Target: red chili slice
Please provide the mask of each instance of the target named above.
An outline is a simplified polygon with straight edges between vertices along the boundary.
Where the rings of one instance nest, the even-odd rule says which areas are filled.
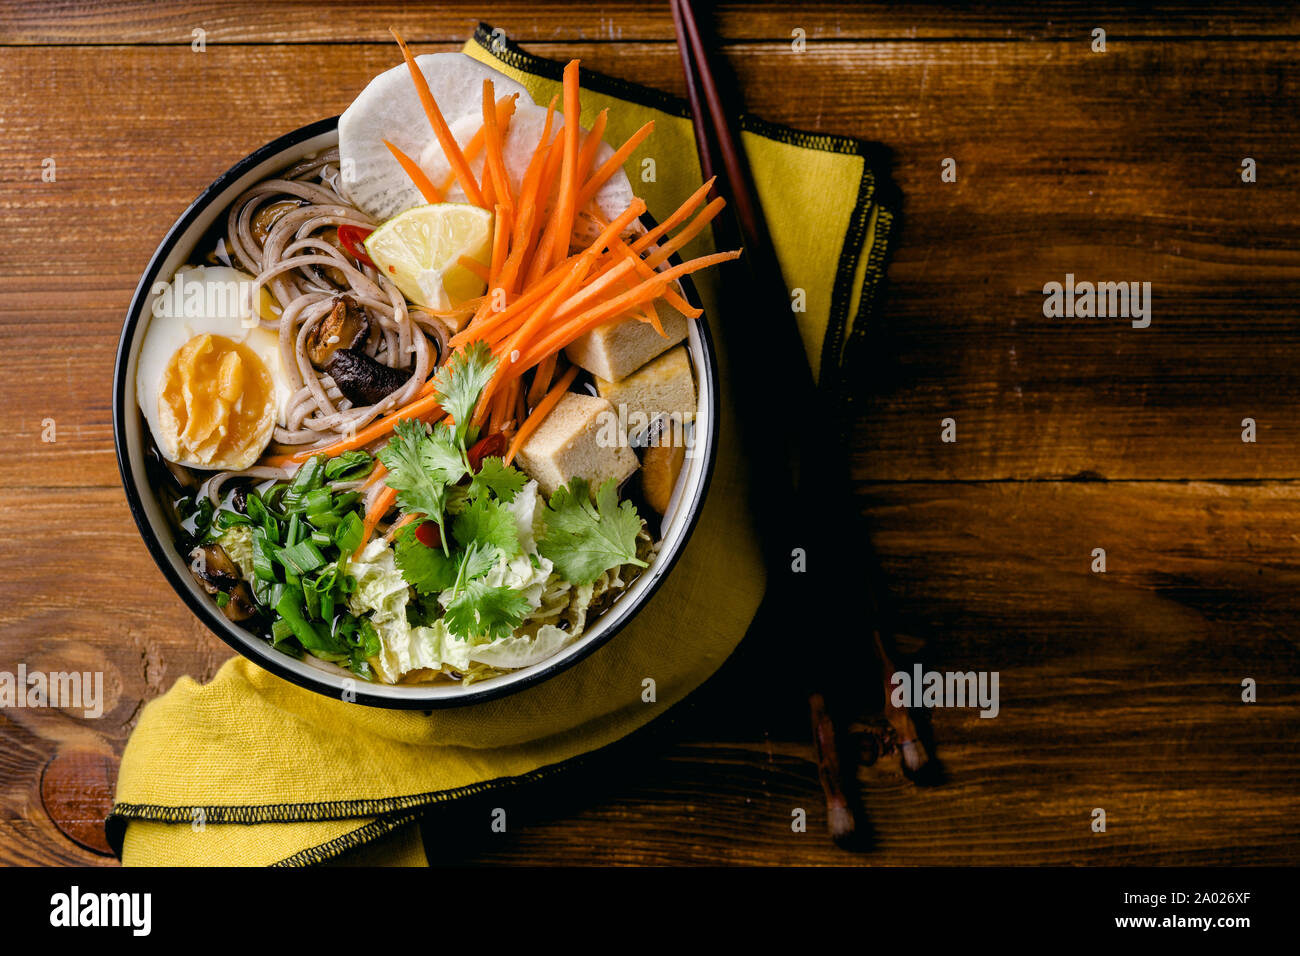
[[[417,528],[415,533],[416,537],[421,543],[430,548],[440,548],[442,543],[438,525],[432,521],[423,521]]]
[[[375,264],[364,250],[363,241],[374,231],[348,224],[339,225],[337,231],[340,244],[357,260],[374,268]]]
[[[505,449],[506,445],[504,435],[500,432],[494,432],[481,439],[468,450],[467,457],[472,470],[476,472],[480,469],[484,458],[495,456],[499,457]]]

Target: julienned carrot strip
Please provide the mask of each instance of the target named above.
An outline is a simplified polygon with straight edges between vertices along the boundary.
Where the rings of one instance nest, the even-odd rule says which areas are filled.
[[[534,311],[497,353],[499,358],[497,367],[485,386],[475,411],[474,422],[479,423],[493,397],[501,386],[511,378],[510,367],[516,354],[521,352],[531,332],[549,319],[557,305],[567,298],[585,275],[587,264],[585,255],[574,265],[560,283]]]
[[[493,290],[497,286],[493,286],[482,298],[478,306],[474,311],[466,328],[472,325],[476,322],[483,320],[492,309],[497,297]],[[504,282],[498,282],[497,285],[504,286]],[[424,390],[420,394],[425,394]]]
[[[525,249],[517,238],[521,231],[527,233],[535,216],[535,208],[521,208],[512,229],[509,253],[503,267],[500,282],[501,287],[506,290],[508,294],[514,292],[522,266]]]
[[[398,421],[423,417],[441,412],[434,395],[430,393],[419,398],[362,429],[358,430],[355,435],[337,441],[321,448],[305,450],[290,456],[290,460],[300,462],[318,454],[324,454],[331,458],[346,451],[361,447],[391,432]]]
[[[531,347],[510,370],[509,374],[516,375],[537,364],[544,358],[563,349],[578,337],[642,303],[658,297],[667,285],[667,280],[655,279],[638,285],[632,289],[575,317],[567,322],[556,327]]]
[[[530,346],[528,351],[509,367],[507,374],[512,377],[521,374],[545,357],[566,347],[575,339],[634,306],[658,297],[670,282],[683,275],[739,257],[740,251],[729,251],[700,257],[656,274],[654,279],[646,280],[627,292],[595,306],[551,329],[544,337]]]
[[[502,372],[507,379],[518,377],[550,355],[558,352],[586,331],[596,327],[642,302],[651,300],[660,294],[667,281],[658,279],[641,284],[626,292],[596,306],[563,323],[553,325],[545,335],[531,345],[526,353],[521,353],[519,359]]]
[[[634,268],[643,279],[653,278],[655,270],[649,266],[626,245],[619,239],[610,246],[615,252],[624,256],[630,260]],[[670,287],[666,290],[664,298],[667,302],[680,312],[693,318],[698,318],[702,312],[695,309]],[[649,321],[661,336],[666,336],[656,312],[651,308]]]
[[[577,259],[555,289],[518,330],[504,348],[503,354],[511,354],[517,349],[521,349],[533,331],[537,329],[553,315],[555,310],[585,279],[596,259],[623,229],[645,211],[645,202],[635,196],[626,209],[607,226],[597,238]]]
[[[518,387],[519,380],[517,379],[512,382],[512,392],[515,397],[515,417],[516,429],[522,425],[526,418],[528,413],[528,407],[526,399],[522,389]]]
[[[653,268],[662,263],[697,235],[718,213],[725,205],[725,200],[719,197],[711,202],[688,224],[650,255],[646,256],[645,263]]]
[[[579,154],[576,175],[579,182],[585,182],[590,172],[603,138],[608,116],[608,108],[600,111],[593,123]]]
[[[633,151],[654,129],[654,121],[649,121],[637,131],[607,159],[583,186],[577,197],[576,208],[581,209],[585,207],[609,178],[627,161]]]
[[[496,105],[497,111],[497,121],[503,132],[508,128],[509,119],[515,111],[517,94],[512,94],[498,100]],[[472,163],[483,149],[485,136],[485,130],[481,125],[471,138],[462,151],[467,163]],[[444,178],[438,189],[445,195],[456,182],[456,175],[453,169]]]
[[[492,332],[510,324],[525,309],[539,301],[560,282],[567,273],[565,269],[566,264],[575,263],[578,257],[574,256],[550,272],[531,287],[528,292],[514,300],[506,308],[480,319],[476,318],[469,326],[449,339],[449,346],[459,347],[473,341],[490,336]]]
[[[395,534],[403,527],[420,517],[420,515],[413,513],[405,513],[390,526],[384,537],[385,542],[390,542]]]
[[[511,243],[511,252],[503,270],[502,285],[510,291],[514,290],[516,281],[526,270],[532,242],[538,220],[538,192],[542,175],[554,146],[554,141],[551,136],[557,98],[553,97],[548,107],[546,119],[541,136],[527,167],[522,181],[518,206],[519,212],[515,220]]]
[[[637,257],[620,258],[617,254],[612,254],[612,264],[603,268],[588,286],[580,290],[568,301],[563,304],[556,313],[556,319],[562,319],[574,315],[582,306],[594,300],[615,282],[623,283],[625,276],[635,268],[644,268],[644,262]],[[607,226],[604,233],[608,234],[611,227]],[[694,317],[698,317],[698,310],[691,310],[697,313]],[[624,224],[620,223],[619,230]]]
[[[376,461],[373,470],[367,477],[362,487],[368,487],[385,476],[388,472],[386,466],[381,462]]]
[[[511,194],[508,177],[504,163],[502,136],[496,121],[494,86],[491,79],[485,78],[483,82],[483,110],[485,133],[485,150],[484,181],[491,180],[497,200],[508,212],[512,219],[514,211],[514,200]]]
[[[608,288],[633,270],[633,263],[628,260],[623,260],[595,277],[589,285],[581,289],[557,310],[556,318],[562,320],[573,315],[586,304],[595,300]]]
[[[531,201],[526,200],[527,192],[527,182],[522,189],[519,209],[513,225],[510,246],[510,252],[503,267],[500,285],[509,292],[513,292],[523,266],[526,250],[527,237],[531,232],[537,211]]]
[[[552,251],[556,237],[555,231],[548,226],[534,248],[533,242],[538,232],[539,221],[535,216],[530,233],[526,240],[524,260],[526,264],[525,275],[525,286],[529,285],[551,266]],[[543,167],[536,196],[534,202],[539,216],[545,213],[557,177],[561,170],[564,148],[555,149],[554,144]],[[562,130],[556,136],[557,141],[564,135]],[[552,207],[552,221],[556,210]]]
[[[487,430],[489,433],[499,431],[503,429],[506,416],[508,412],[508,403],[513,399],[509,389],[502,389],[495,398],[492,404],[492,408],[488,418],[489,426]]]
[[[552,353],[539,363],[534,374],[534,378],[528,392],[527,399],[530,405],[536,406],[539,400],[546,395],[553,377],[559,353]]]
[[[712,187],[716,179],[716,176],[707,181],[660,224],[635,240],[631,245],[632,251],[639,253],[643,252],[659,239],[686,219],[699,205]]]
[[[467,327],[448,341],[454,348],[479,339],[487,341],[496,351],[504,339],[515,334],[521,325],[523,311],[536,303],[569,275],[571,267],[577,263],[581,257],[600,252],[617,235],[617,231],[644,211],[644,202],[638,198],[632,203],[621,217],[617,227],[607,227],[598,240],[582,252],[570,257],[532,284],[528,292],[494,315],[478,314]]]
[[[493,228],[491,228],[491,263],[487,269],[487,291],[491,292],[500,280],[500,270],[506,262],[506,256],[510,242],[510,217],[506,216],[506,210],[499,202],[494,212]]]
[[[457,264],[466,269],[486,283],[490,281],[490,270],[482,264],[468,256],[463,255],[458,257]]]
[[[550,267],[567,257],[573,228],[577,195],[580,185],[577,180],[580,145],[579,61],[575,58],[567,64],[563,73],[563,98],[565,122],[560,185],[555,211],[548,225],[551,253],[550,260],[545,266]]]
[[[426,115],[444,153],[470,203],[483,207],[484,201],[477,183],[428,86],[426,79],[404,41],[394,28],[389,29],[398,43],[413,80]]]
[[[506,438],[508,442],[524,419],[519,413],[518,408],[521,402],[519,380],[514,380],[501,392],[502,408],[501,418],[498,429]]]
[[[443,195],[414,160],[385,138],[383,142],[421,193],[428,203],[440,203],[444,201]]]
[[[515,333],[510,340],[502,349],[502,354],[513,355],[515,351],[523,348],[532,333],[553,316],[565,293],[581,283],[586,277],[596,257],[618,240],[618,233],[645,211],[645,202],[637,196],[615,220],[606,226],[596,240],[584,253],[569,276],[564,279],[552,295]],[[539,365],[528,393],[529,404],[535,404],[548,388],[555,370],[555,354],[543,359]],[[655,325],[662,336],[663,332],[656,318]]]
[[[520,204],[521,209],[527,208],[536,202],[541,176],[555,141],[551,135],[554,119],[557,97],[553,97],[548,106],[547,114],[542,133],[527,166],[521,185]],[[521,234],[517,234],[515,239],[522,238]]]
[[[509,222],[502,204],[496,204],[495,209],[494,233],[491,254],[491,262],[487,279],[489,290],[497,285],[507,254]]]
[[[522,446],[558,403],[571,385],[580,368],[574,364],[536,406],[527,420],[521,423],[504,459],[505,464],[510,464]]]
[[[360,556],[369,542],[380,520],[394,506],[398,492],[390,487],[386,486],[378,494],[370,509],[366,512],[363,525],[363,534],[361,542],[353,554],[352,559],[359,560]]]
[[[495,316],[483,319],[452,338],[449,343],[456,346],[478,338],[492,338],[494,344],[502,338],[501,332],[514,336],[522,332],[516,317],[526,308],[540,299],[542,295],[570,278],[573,269],[582,262],[583,268],[577,282],[584,280],[600,254],[616,239],[619,232],[645,211],[645,202],[637,196],[617,219],[605,228],[595,241],[582,252],[566,259],[535,282],[527,293]],[[542,320],[531,316],[527,319],[530,328],[536,327]],[[516,346],[512,344],[505,352],[511,352]]]

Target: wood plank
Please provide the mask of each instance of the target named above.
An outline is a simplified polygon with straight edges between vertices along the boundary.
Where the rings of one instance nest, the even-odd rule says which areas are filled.
[[[856,470],[863,479],[1042,478],[1094,474],[1115,478],[1285,478],[1298,474],[1292,449],[1300,439],[1300,387],[1292,306],[1300,292],[1299,205],[1292,167],[1292,118],[1300,104],[1300,73],[1289,42],[1201,45],[1155,42],[1116,48],[1104,56],[1057,44],[818,44],[797,58],[763,44],[735,47],[730,55],[754,111],[776,121],[873,137],[893,147],[905,218],[886,304],[864,346]],[[299,123],[341,110],[370,76],[392,63],[388,46],[358,45],[341,62],[333,46],[303,45],[286,52],[257,46],[227,47],[201,55],[177,48],[6,50],[0,68],[13,95],[0,109],[10,162],[0,174],[0,201],[11,239],[0,263],[0,338],[21,342],[0,385],[0,404],[19,410],[16,448],[0,461],[0,481],[14,485],[115,486],[108,387],[117,334],[137,276],[166,227],[202,187],[238,157]],[[1121,320],[1043,318],[1041,286],[1068,273],[1094,280],[1153,282],[1152,326],[1138,331]],[[681,92],[677,54],[660,44],[597,45],[582,54],[593,67]],[[115,131],[112,143],[85,138],[83,115],[98,115]],[[1260,182],[1245,186],[1234,171],[1245,153],[1260,161]],[[939,422],[950,415],[959,421],[957,444],[939,442]],[[213,89],[219,90],[233,122],[212,122]],[[938,181],[943,157],[958,158],[958,183]],[[59,163],[57,183],[40,182],[41,160],[50,155]],[[1241,419],[1258,420],[1258,443],[1241,443]],[[537,52],[562,58],[576,51],[573,45],[538,44]],[[303,107],[301,71],[315,76],[311,105]],[[55,419],[59,441],[39,442],[44,419]],[[230,76],[259,75],[258,85],[229,85]],[[793,98],[790,89],[816,90],[812,98]],[[32,340],[33,326],[59,333]]]
[[[0,3],[0,42],[29,44],[110,43],[189,44],[195,27],[208,31],[208,43],[298,43],[387,41],[387,26],[396,25],[410,41],[449,42],[464,38],[480,19],[487,19],[521,42],[551,41],[601,43],[673,40],[671,16],[666,5],[632,0],[608,0],[579,4],[551,0],[498,2],[488,6],[467,0],[435,4],[380,2],[359,5],[336,0],[273,4],[247,0],[171,2],[84,0],[62,0],[35,8],[18,0]],[[730,39],[790,41],[792,29],[802,28],[809,40],[899,39],[972,37],[1005,40],[1090,37],[1093,27],[1103,26],[1111,37],[1187,35],[1220,38],[1241,38],[1300,34],[1296,11],[1264,4],[1225,12],[1186,2],[1097,4],[1086,9],[1059,0],[1017,10],[983,2],[964,6],[959,17],[943,6],[917,3],[803,1],[796,6],[782,0],[716,4],[720,34]]]
[[[930,669],[999,671],[1000,714],[985,720],[970,710],[933,710],[934,751],[948,773],[942,786],[918,789],[901,779],[895,758],[885,757],[859,774],[878,840],[868,857],[846,856],[822,837],[819,792],[802,703],[785,692],[779,674],[795,665],[760,637],[681,715],[659,743],[585,784],[509,803],[517,827],[503,843],[485,844],[473,835],[474,804],[432,821],[441,854],[467,862],[960,863],[1295,863],[1300,844],[1293,822],[1300,803],[1300,651],[1293,639],[1298,620],[1300,486],[1288,483],[987,482],[866,485],[861,499],[876,535],[903,650]],[[206,680],[230,651],[195,622],[152,566],[115,490],[68,490],[40,494],[0,490],[0,669],[103,668],[109,702],[100,721],[52,710],[6,710],[0,716],[6,746],[0,763],[0,862],[105,862],[60,835],[41,810],[40,771],[56,752],[102,748],[119,753],[143,700],[159,695],[183,672]],[[1095,805],[1109,812],[1108,834],[1092,834],[1088,825]],[[1240,704],[1240,680],[1258,681],[1259,704]],[[790,831],[791,810],[809,810],[809,833]],[[1107,548],[1107,573],[1089,571],[1094,546]],[[90,547],[114,560],[86,560]]]
[[[620,835],[586,848],[585,859],[605,863],[845,863],[961,865],[1251,863],[1295,861],[1300,848],[1289,821],[1300,806],[1300,652],[1289,635],[1300,562],[1293,551],[1300,488],[1284,484],[1230,486],[1196,483],[967,483],[873,486],[864,494],[904,643],[930,670],[999,670],[1002,710],[993,720],[967,710],[933,710],[936,753],[948,773],[943,786],[918,789],[904,782],[890,757],[859,773],[877,842],[868,857],[846,856],[824,840],[815,765],[801,737],[807,719],[798,702],[783,699],[769,654],[751,653],[695,702],[693,718],[705,732],[737,743],[686,744],[614,784],[616,799],[598,796],[574,813],[571,787],[556,785],[557,819],[530,822],[503,845],[476,836],[488,814],[472,804],[429,824],[449,850],[481,863],[579,861],[585,858],[568,840],[573,828]],[[1259,681],[1260,704],[1240,703],[1241,678]],[[809,809],[809,834],[790,832],[791,809]],[[1089,572],[1093,545],[1108,548],[1108,572]],[[1108,811],[1107,833],[1090,831],[1091,811],[1099,805]]]

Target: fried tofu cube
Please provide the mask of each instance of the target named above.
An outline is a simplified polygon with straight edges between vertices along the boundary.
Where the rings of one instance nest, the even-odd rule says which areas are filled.
[[[667,336],[662,336],[648,323],[634,316],[618,319],[598,327],[575,340],[565,350],[570,361],[598,377],[610,381],[618,381],[687,338],[689,319],[662,299],[652,303]]]
[[[603,398],[568,392],[518,451],[517,461],[526,473],[538,481],[541,492],[547,497],[575,476],[588,480],[593,491],[611,477],[619,484],[638,468],[638,459],[629,446],[613,406]]]
[[[693,420],[697,407],[695,385],[685,345],[680,345],[669,350],[621,380],[610,381],[597,376],[595,381],[599,394],[616,409],[629,435],[636,436],[658,419],[665,418],[675,424]]]

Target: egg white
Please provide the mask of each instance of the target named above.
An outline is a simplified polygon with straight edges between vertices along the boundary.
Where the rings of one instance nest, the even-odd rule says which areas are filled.
[[[196,266],[179,269],[171,283],[155,285],[152,311],[137,360],[136,383],[137,401],[160,451],[169,460],[191,467],[209,470],[213,467],[177,456],[175,436],[166,434],[160,425],[159,398],[165,372],[174,354],[195,336],[206,334],[217,335],[245,345],[260,359],[272,380],[276,424],[285,425],[289,402],[294,390],[281,358],[277,333],[260,326],[259,317],[274,319],[270,297],[263,291],[255,314],[248,299],[254,277],[233,268]]]

